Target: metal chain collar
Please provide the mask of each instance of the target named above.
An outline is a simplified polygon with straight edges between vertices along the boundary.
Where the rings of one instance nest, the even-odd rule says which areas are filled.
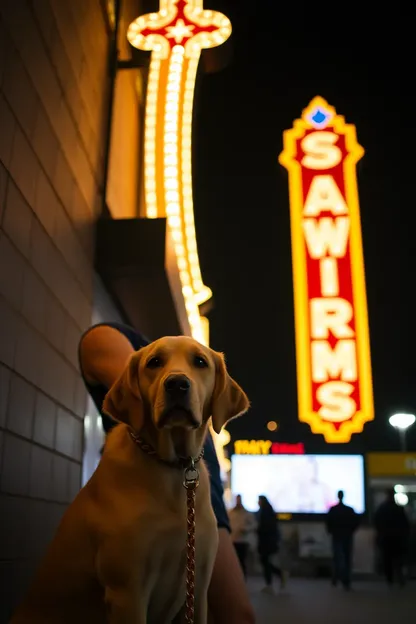
[[[203,447],[198,457],[194,458],[177,457],[175,460],[165,460],[161,458],[158,454],[156,450],[150,443],[146,442],[143,438],[138,435],[131,429],[129,429],[129,433],[134,442],[140,447],[142,451],[149,455],[153,457],[158,461],[168,466],[177,468],[182,469],[187,468],[191,459],[195,464],[199,462],[203,457],[204,453]]]

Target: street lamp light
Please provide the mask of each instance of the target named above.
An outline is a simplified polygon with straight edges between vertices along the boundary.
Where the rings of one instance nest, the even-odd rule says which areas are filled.
[[[397,429],[399,433],[400,437],[401,446],[402,452],[406,452],[406,433],[409,427],[415,423],[416,418],[414,414],[406,413],[396,413],[389,418],[390,425]]]

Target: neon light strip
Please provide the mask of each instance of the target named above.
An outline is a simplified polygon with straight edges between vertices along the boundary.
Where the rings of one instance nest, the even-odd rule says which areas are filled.
[[[156,144],[157,110],[161,61],[153,58],[150,65],[149,72],[146,102],[144,149],[145,175],[145,195],[146,215],[149,219],[158,217],[157,202],[156,163]]]
[[[192,186],[192,121],[194,93],[197,71],[200,57],[189,59],[184,89],[183,102],[182,133],[182,184],[183,206],[187,250],[193,287],[198,305],[208,300],[212,295],[212,291],[203,284],[200,268],[197,246],[194,218],[193,191]]]
[[[185,0],[185,4],[178,8],[179,0],[160,0],[160,12],[138,17],[129,27],[127,37],[131,44],[139,49],[151,51],[145,118],[145,184],[146,218],[166,217],[176,253],[183,294],[192,336],[201,342],[206,342],[207,331],[199,313],[199,306],[212,296],[212,291],[203,284],[199,262],[195,229],[192,184],[192,116],[195,84],[198,66],[202,49],[218,46],[228,39],[231,33],[231,23],[223,14],[209,10],[203,10],[203,0]],[[160,124],[163,119],[163,133],[160,129]]]
[[[179,201],[180,195],[180,182],[179,170],[180,106],[182,98],[182,76],[185,60],[184,56],[185,50],[183,46],[177,45],[172,50],[169,63],[166,91],[166,100],[164,122],[164,187],[166,212],[169,226],[174,244],[179,267],[183,294],[188,317],[193,333],[202,342],[203,336],[198,306],[195,300],[194,291],[192,287],[189,266],[189,256],[186,252],[185,242],[183,232],[183,220],[181,208]]]

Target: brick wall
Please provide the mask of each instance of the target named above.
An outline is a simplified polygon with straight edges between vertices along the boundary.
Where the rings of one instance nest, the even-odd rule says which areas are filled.
[[[80,487],[83,449],[83,423],[86,396],[78,373],[77,346],[80,335],[91,322],[93,299],[93,264],[94,224],[101,206],[100,187],[102,181],[105,120],[108,88],[107,61],[109,39],[100,0],[1,0],[0,7],[0,515],[0,622],[6,622],[11,610],[19,599],[67,504],[73,499]]]

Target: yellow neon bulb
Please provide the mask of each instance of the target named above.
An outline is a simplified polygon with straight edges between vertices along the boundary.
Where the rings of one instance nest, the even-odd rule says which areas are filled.
[[[231,33],[231,24],[228,18],[221,13],[203,9],[203,0],[160,0],[159,12],[140,16],[129,26],[127,37],[131,44],[138,49],[151,51],[151,55],[146,103],[144,149],[144,177],[146,212],[148,218],[166,217],[174,244],[179,267],[184,299],[193,336],[203,343],[207,338],[199,312],[199,306],[212,297],[212,291],[202,282],[195,231],[192,180],[192,119],[195,84],[201,50],[218,46],[228,39]]]
[[[366,293],[359,204],[356,171],[356,164],[364,153],[363,148],[357,143],[355,125],[346,124],[343,116],[337,115],[336,111],[322,97],[315,97],[303,112],[301,119],[295,120],[293,128],[284,132],[283,140],[284,148],[279,157],[279,161],[289,172],[289,187],[295,319],[298,398],[299,419],[309,424],[313,433],[323,434],[326,441],[330,443],[344,443],[350,440],[352,434],[362,432],[365,422],[373,420],[374,412],[372,378]],[[360,408],[353,414],[352,418],[340,423],[338,430],[332,422],[323,419],[321,414],[314,408],[312,388],[311,353],[311,339],[309,321],[308,267],[307,252],[303,227],[304,223],[305,193],[303,186],[302,165],[298,157],[299,142],[312,130],[332,133],[345,139],[345,153],[342,163],[342,175],[345,187],[345,201],[350,222],[349,235],[349,246],[352,295],[351,305],[353,310],[354,320]],[[316,174],[320,174],[318,163]],[[328,134],[323,140],[328,140]]]

